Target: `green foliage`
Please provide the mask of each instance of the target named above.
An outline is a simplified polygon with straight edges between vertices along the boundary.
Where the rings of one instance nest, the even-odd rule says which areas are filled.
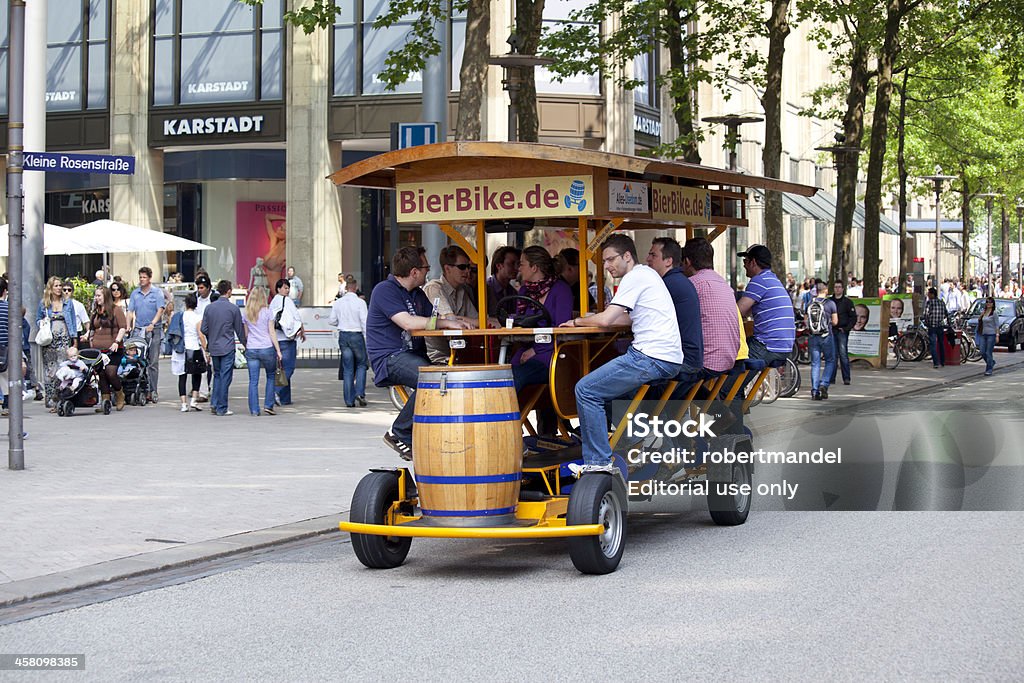
[[[74,290],[72,297],[84,305],[87,310],[92,306],[96,286],[82,277],[77,276],[64,280],[65,285],[70,282],[74,285]]]
[[[667,88],[678,116],[678,108],[689,108],[683,117],[693,121],[692,132],[682,131],[681,139],[663,144],[656,152],[659,156],[673,156],[703,140],[704,134],[697,122],[696,98],[692,97],[702,83],[713,84],[727,100],[730,90],[724,86],[738,74],[758,87],[764,84],[764,57],[756,50],[754,38],[764,29],[759,4],[740,0],[596,0],[588,6],[571,14],[571,21],[584,23],[566,24],[554,31],[546,31],[541,41],[541,53],[556,60],[550,69],[557,76],[566,77],[587,73],[617,73],[616,84],[628,90],[637,88],[641,82],[626,75],[626,67],[636,58],[647,54],[655,43],[664,44],[677,53],[656,78],[656,85]],[[600,37],[593,24],[611,21],[617,15],[617,29]]]

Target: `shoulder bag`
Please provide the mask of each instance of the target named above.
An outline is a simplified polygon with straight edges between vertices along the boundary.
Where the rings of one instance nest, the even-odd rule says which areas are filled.
[[[40,346],[48,346],[52,343],[53,339],[50,321],[48,316],[39,320],[37,324],[37,333],[35,339],[35,343]]]
[[[274,382],[275,387],[287,387],[289,384],[289,380],[281,362],[278,362],[277,367],[275,371]]]

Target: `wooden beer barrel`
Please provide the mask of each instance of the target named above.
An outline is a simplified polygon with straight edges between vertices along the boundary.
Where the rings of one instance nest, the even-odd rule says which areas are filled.
[[[443,526],[489,526],[513,522],[520,488],[523,444],[519,409],[510,365],[471,365],[467,366],[425,366],[420,368],[415,401],[413,436],[414,471],[423,518]]]

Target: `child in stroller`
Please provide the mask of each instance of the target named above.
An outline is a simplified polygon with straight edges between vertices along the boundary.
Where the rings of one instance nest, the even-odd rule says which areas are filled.
[[[109,357],[94,349],[86,349],[79,352],[77,348],[71,346],[67,351],[67,358],[58,369],[55,376],[60,382],[57,393],[57,415],[62,416],[73,416],[76,407],[92,407],[97,405],[100,401],[97,375],[109,361]],[[110,414],[111,404],[109,400],[104,402],[100,409],[106,414]]]
[[[147,364],[148,344],[144,337],[129,337],[124,343],[124,350],[118,371],[118,375],[122,382],[122,389],[130,405],[143,406],[146,401],[146,397],[150,392],[148,381],[148,362]]]

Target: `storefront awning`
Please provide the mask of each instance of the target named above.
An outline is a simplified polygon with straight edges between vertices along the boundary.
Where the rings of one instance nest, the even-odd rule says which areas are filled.
[[[783,212],[789,215],[832,224],[835,222],[836,198],[825,190],[819,190],[815,195],[808,197],[791,194],[783,193]],[[853,227],[859,229],[864,229],[865,217],[864,203],[858,202],[855,209]],[[883,215],[881,219],[880,229],[882,233],[899,235],[899,226]],[[763,192],[754,189],[755,196],[763,200]]]

